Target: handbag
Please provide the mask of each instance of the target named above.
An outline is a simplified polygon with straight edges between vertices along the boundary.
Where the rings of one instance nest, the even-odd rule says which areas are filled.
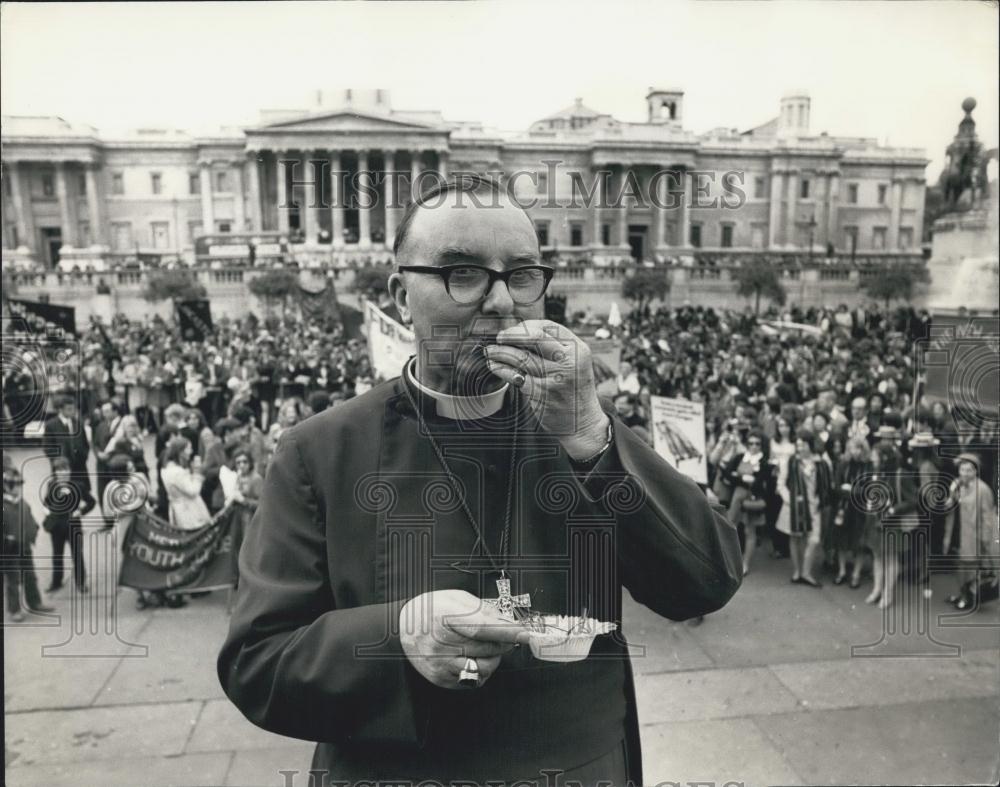
[[[766,503],[763,499],[752,496],[744,500],[741,507],[744,512],[751,513],[759,513],[764,511],[766,507]]]

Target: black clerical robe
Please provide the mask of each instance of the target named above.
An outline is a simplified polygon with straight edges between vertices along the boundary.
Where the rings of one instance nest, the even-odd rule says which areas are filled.
[[[538,661],[526,646],[514,649],[484,686],[473,690],[436,688],[415,671],[403,653],[398,633],[400,608],[411,598],[426,591],[459,588],[483,598],[496,598],[496,571],[476,549],[476,536],[417,419],[400,377],[285,431],[269,467],[262,497],[240,552],[240,583],[229,634],[218,659],[219,678],[228,696],[252,722],[275,733],[319,742],[312,767],[338,779],[510,780],[539,777],[541,769],[571,769],[625,743],[630,779],[642,783],[635,701],[627,645],[621,632],[598,637],[587,660],[573,663]],[[499,414],[471,422],[437,418],[433,402],[411,386],[412,395],[444,452],[494,556],[500,552],[514,421],[518,432],[508,569],[515,594],[529,593],[534,610],[620,621],[621,588],[664,617],[678,620],[719,610],[739,588],[741,557],[735,528],[709,505],[703,493],[619,422],[611,448],[584,475],[512,392]]]

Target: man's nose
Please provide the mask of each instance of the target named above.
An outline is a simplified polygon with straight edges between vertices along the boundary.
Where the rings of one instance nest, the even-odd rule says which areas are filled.
[[[507,315],[512,314],[515,305],[510,295],[507,285],[502,280],[496,280],[489,291],[486,298],[483,303],[482,310],[485,313],[492,314]]]

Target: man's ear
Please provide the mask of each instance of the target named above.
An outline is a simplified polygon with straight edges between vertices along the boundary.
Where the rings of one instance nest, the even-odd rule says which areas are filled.
[[[390,295],[403,323],[407,325],[411,323],[412,319],[408,305],[408,293],[405,287],[402,274],[397,272],[392,274],[387,281],[387,288]]]

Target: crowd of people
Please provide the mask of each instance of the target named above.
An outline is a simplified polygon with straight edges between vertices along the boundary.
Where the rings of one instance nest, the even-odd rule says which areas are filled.
[[[156,317],[140,322],[116,316],[109,326],[94,322],[77,344],[81,356],[68,363],[63,342],[27,341],[5,360],[3,429],[11,443],[24,439],[26,426],[48,412],[42,431],[52,470],[41,495],[47,514],[41,525],[53,541],[53,574],[47,592],[56,593],[62,586],[64,552],[69,546],[77,591],[88,592],[82,549],[82,520],[99,505],[106,529],[114,526],[113,486],[118,483],[143,484],[152,510],[176,527],[188,530],[202,528],[229,503],[242,509],[233,531],[236,543],[259,498],[268,462],[283,432],[308,416],[366,391],[373,383],[365,341],[348,338],[340,325],[306,325],[299,317],[261,322],[252,316],[239,321],[221,318],[206,337],[183,336],[179,328]],[[39,527],[19,496],[4,523],[29,522],[36,526],[5,527],[5,549],[30,550]],[[139,593],[139,605],[183,606],[187,601],[179,594]],[[5,507],[24,481],[4,453]],[[24,578],[24,597],[32,610],[46,609],[32,574]],[[9,613],[20,619],[21,584],[7,592]],[[152,466],[147,462],[146,435],[155,435]],[[92,456],[96,469],[96,488],[87,465]]]
[[[910,309],[791,309],[759,319],[751,313],[685,306],[632,311],[620,326],[601,328],[601,335],[617,335],[623,350],[614,404],[622,420],[652,444],[651,396],[680,397],[705,405],[709,495],[726,508],[744,543],[744,573],[751,572],[758,543],[769,542],[772,554],[791,558],[791,582],[819,588],[824,563],[834,572],[833,583],[860,587],[870,557],[872,582],[867,601],[889,606],[901,567],[919,572],[920,556],[898,546],[906,541],[885,532],[886,512],[903,522],[900,533],[929,523],[929,548],[932,554],[982,554],[996,549],[997,431],[989,418],[973,429],[955,420],[945,404],[915,393],[913,342],[927,334],[930,317]],[[307,324],[299,318],[220,320],[206,336],[183,336],[179,328],[156,317],[137,322],[118,315],[107,325],[94,321],[79,343],[80,363],[64,365],[59,383],[39,378],[44,343],[26,344],[4,377],[4,427],[15,441],[39,409],[37,399],[60,389],[69,393],[44,402],[56,414],[45,422],[55,488],[72,489],[70,507],[46,492],[46,522],[56,556],[50,593],[61,587],[63,550],[70,545],[77,588],[86,591],[85,569],[75,536],[82,518],[99,504],[110,526],[107,486],[123,476],[156,478],[155,511],[179,528],[200,529],[229,502],[253,511],[271,455],[282,432],[304,418],[366,391],[376,382],[363,340],[348,338],[339,324]],[[977,587],[965,573],[951,600],[958,606],[968,606]],[[140,603],[184,604],[182,597],[140,595]],[[143,433],[155,435],[153,467],[147,464]],[[93,452],[98,484],[93,494],[87,462]],[[79,425],[86,418],[92,440]],[[219,481],[229,471],[235,483]]]
[[[769,542],[774,556],[791,558],[791,582],[819,588],[818,569],[828,565],[836,583],[858,589],[870,560],[872,585],[866,601],[888,607],[902,566],[918,582],[926,581],[923,540],[904,536],[921,527],[927,530],[927,549],[934,555],[980,556],[997,553],[996,483],[1000,437],[994,417],[967,424],[943,402],[923,394],[912,351],[913,342],[928,335],[930,316],[905,307],[891,312],[872,308],[792,309],[758,319],[754,314],[687,306],[633,311],[622,325],[623,352],[614,405],[622,419],[652,443],[650,396],[680,397],[705,405],[708,489],[739,526],[744,547],[744,573],[751,572],[757,544]],[[961,572],[951,602],[962,609],[972,605],[977,588],[972,575]]]

